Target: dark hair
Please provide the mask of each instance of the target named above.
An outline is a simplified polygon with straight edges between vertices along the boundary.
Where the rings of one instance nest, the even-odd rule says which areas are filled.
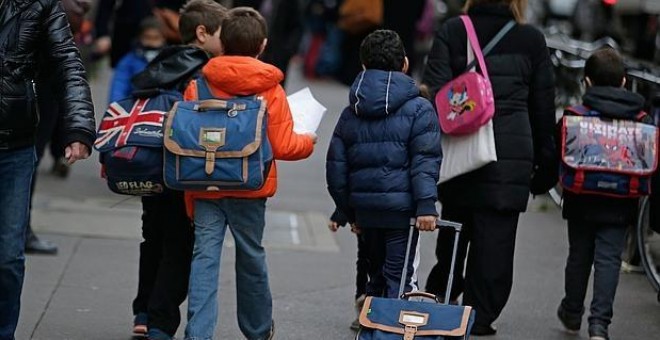
[[[215,34],[220,28],[227,14],[227,8],[212,0],[189,0],[182,8],[180,12],[179,27],[179,32],[183,43],[188,44],[196,41],[196,31],[198,26],[204,26],[208,34]]]
[[[397,33],[391,30],[376,30],[367,36],[362,42],[360,48],[360,59],[363,65],[368,69],[377,69],[387,71],[401,71],[403,67],[406,54],[402,41]]]
[[[259,55],[263,42],[267,37],[267,25],[265,20],[259,12],[249,7],[238,7],[229,11],[226,19],[223,24],[223,28],[221,32],[221,40],[224,54],[228,55],[249,56],[253,57]]]
[[[622,80],[626,75],[623,59],[617,51],[611,48],[603,48],[593,53],[586,62],[584,70],[584,75],[590,79],[593,86],[607,86],[620,87]]]
[[[139,35],[143,34],[145,31],[150,30],[152,29],[157,30],[162,32],[162,27],[160,22],[157,18],[150,16],[145,18],[140,22],[138,32]]]

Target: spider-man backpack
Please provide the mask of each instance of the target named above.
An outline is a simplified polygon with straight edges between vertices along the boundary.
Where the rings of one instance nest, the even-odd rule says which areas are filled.
[[[625,198],[633,198],[650,195],[651,191],[651,177],[657,169],[658,159],[658,128],[652,124],[652,119],[645,112],[641,112],[630,120],[609,118],[585,106],[574,106],[566,109],[561,126],[561,146],[560,182],[564,190],[578,194],[589,194]]]

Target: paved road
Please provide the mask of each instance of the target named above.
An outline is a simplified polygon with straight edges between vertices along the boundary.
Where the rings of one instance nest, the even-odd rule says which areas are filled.
[[[29,256],[21,320],[17,336],[19,340],[28,339],[58,340],[73,339],[130,339],[130,304],[136,290],[140,216],[139,201],[110,194],[98,177],[99,169],[95,159],[76,165],[69,180],[60,180],[46,174],[51,161],[46,160],[42,166],[34,215],[35,229],[61,246],[58,257]],[[339,112],[347,101],[347,88],[324,81],[307,82],[294,75],[289,84],[289,91],[310,86],[318,99],[330,109],[319,130],[320,140],[316,153],[307,161],[280,164],[280,189],[277,197],[269,201],[268,227],[266,238],[278,339],[351,339],[353,334],[347,327],[355,316],[352,308],[355,250],[355,239],[346,229],[333,236],[325,227],[325,216],[331,211],[331,202],[325,190],[324,169],[325,150]],[[498,322],[499,334],[491,339],[579,339],[563,334],[553,314],[562,293],[563,265],[567,251],[565,225],[556,209],[544,199],[532,202],[530,212],[522,216],[519,229],[514,289],[508,306]],[[627,274],[622,276],[611,333],[613,339],[653,339],[660,335],[660,305],[655,302],[655,295],[643,276]],[[234,261],[232,245],[229,241],[223,254],[220,301],[221,313],[216,335],[218,339],[241,339],[235,319],[235,282],[232,270]],[[425,234],[422,241],[422,262],[420,277],[423,283],[433,262],[434,234]],[[101,110],[105,98],[107,74],[103,73],[92,82],[97,107]],[[587,338],[584,330],[580,338]]]

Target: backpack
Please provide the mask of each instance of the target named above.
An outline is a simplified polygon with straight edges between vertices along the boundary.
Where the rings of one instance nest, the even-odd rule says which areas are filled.
[[[205,79],[197,78],[198,101],[177,102],[168,115],[165,127],[164,146],[165,144],[164,171],[165,183],[170,188],[178,190],[199,191],[235,191],[239,190],[254,191],[259,189],[265,184],[273,158],[273,154],[267,134],[267,122],[266,101],[259,96],[238,97],[227,99],[220,99],[213,96]]]
[[[474,133],[491,120],[495,111],[495,106],[493,93],[484,56],[489,53],[492,49],[515,25],[514,21],[507,23],[489,43],[482,52],[472,21],[467,15],[461,15],[461,19],[465,27],[468,38],[468,59],[473,51],[482,74],[473,71],[474,64],[468,65],[467,71],[443,86],[435,97],[435,102],[441,127],[443,132],[450,135],[464,135]]]
[[[656,126],[649,124],[652,120],[645,112],[641,112],[632,120],[615,119],[604,117],[598,112],[584,106],[574,106],[566,109],[567,114],[563,117],[561,125],[561,148],[560,183],[565,190],[578,194],[587,194],[623,198],[635,198],[651,194],[651,178],[657,168],[658,159],[658,130]]]
[[[162,90],[136,91],[131,97],[111,103],[104,114],[98,129],[94,147],[101,154],[99,159],[103,169],[103,174],[111,191],[120,194],[138,196],[147,196],[161,194],[164,188],[162,171],[163,167],[163,125],[166,113],[171,109],[174,103],[181,100],[182,96],[179,92]]]

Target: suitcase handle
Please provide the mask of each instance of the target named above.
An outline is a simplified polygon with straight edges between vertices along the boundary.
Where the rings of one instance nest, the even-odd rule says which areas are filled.
[[[404,293],[401,297],[401,299],[403,299],[407,300],[413,297],[422,297],[432,299],[438,303],[442,303],[437,295],[425,292],[418,291],[416,292],[412,292]]]
[[[457,250],[459,241],[459,236],[462,229],[462,224],[455,222],[440,219],[436,219],[436,228],[449,227],[455,229],[454,247],[452,253],[452,258],[446,291],[444,304],[449,304],[450,299],[450,295],[454,277],[453,274],[455,266]],[[401,298],[405,297],[404,293],[408,268],[408,264],[410,257],[410,253],[412,240],[416,226],[416,219],[411,217],[410,224],[410,228],[404,261],[404,265],[403,267],[399,290],[399,297]],[[434,296],[436,299],[437,302],[437,297]]]

